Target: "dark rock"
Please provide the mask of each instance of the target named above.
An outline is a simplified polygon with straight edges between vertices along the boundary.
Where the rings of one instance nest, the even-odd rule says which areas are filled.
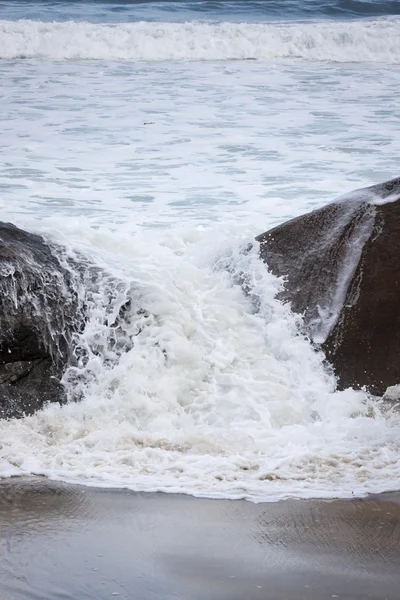
[[[83,315],[74,288],[71,284],[71,274],[53,248],[39,236],[21,230],[10,224],[0,223],[0,417],[11,417],[31,414],[49,401],[64,402],[65,396],[60,380],[71,355],[72,335],[82,326]]]
[[[151,317],[147,312],[134,306],[132,299],[133,292],[138,300],[140,293],[129,281],[119,279],[80,254],[69,255],[63,247],[52,244],[39,236],[22,230],[13,225],[0,222],[0,418],[20,417],[32,414],[49,402],[79,401],[87,386],[99,376],[98,361],[92,358],[99,358],[103,369],[112,368],[124,353],[132,349],[134,337],[142,331],[139,325],[135,328],[133,321],[144,327]]]
[[[285,288],[281,295],[282,299],[290,302],[293,310],[304,314],[305,328],[314,342],[323,348],[337,375],[339,388],[366,386],[370,392],[382,395],[387,387],[400,383],[400,178],[385,183],[356,191],[323,208],[292,220],[256,238],[260,243],[260,255],[274,274],[285,277]]]

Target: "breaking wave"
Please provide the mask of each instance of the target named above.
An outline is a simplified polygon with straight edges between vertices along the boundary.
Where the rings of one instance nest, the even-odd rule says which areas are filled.
[[[44,22],[24,20],[14,21],[0,21],[0,59],[34,58],[56,60],[78,60],[89,59],[146,61],[188,60],[197,61],[215,60],[268,59],[304,59],[314,61],[400,63],[400,19],[393,18],[369,20],[358,22],[324,22],[281,24],[263,24],[229,23],[213,24],[192,22],[184,23],[157,23],[143,22],[124,24],[93,24],[82,22]]]

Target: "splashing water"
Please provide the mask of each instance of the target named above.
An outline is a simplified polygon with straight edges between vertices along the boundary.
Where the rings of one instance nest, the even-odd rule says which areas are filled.
[[[73,60],[88,59],[146,61],[192,60],[198,61],[258,59],[263,60],[297,58],[317,61],[391,63],[397,65],[400,61],[400,21],[396,18],[384,20],[369,20],[361,22],[350,22],[299,24],[223,23],[219,24],[201,23],[164,23],[96,24],[72,22],[52,23],[23,20],[14,22],[0,21],[0,58],[7,59],[30,58],[44,58],[52,60]]]
[[[343,496],[391,487],[398,476],[398,425],[395,417],[382,414],[361,391],[335,392],[335,378],[324,368],[323,357],[300,332],[301,320],[274,297],[283,283],[268,272],[258,258],[257,248],[243,253],[244,242],[211,242],[211,235],[199,232],[179,238],[174,234],[119,237],[117,242],[112,234],[100,229],[91,238],[94,261],[100,249],[109,257],[108,270],[124,261],[125,282],[116,268],[113,275],[116,287],[125,291],[110,300],[116,315],[129,290],[131,305],[121,321],[119,338],[127,344],[117,358],[102,340],[106,339],[110,311],[109,276],[105,275],[105,285],[92,300],[89,321],[76,346],[94,349],[88,360],[66,372],[64,382],[84,399],[61,407],[52,405],[30,418],[0,423],[2,446],[1,475],[36,474],[97,485],[191,493],[195,495],[262,500],[296,496]],[[236,280],[245,272],[251,291],[245,295]],[[225,270],[227,262],[235,269]]]
[[[63,376],[70,404],[50,406],[28,418],[0,422],[0,477],[35,474],[87,484],[260,501],[295,496],[341,497],[398,488],[400,469],[400,424],[396,412],[359,390],[336,391],[334,376],[301,330],[302,319],[275,298],[282,285],[258,259],[256,246],[247,252],[248,242],[271,226],[322,205],[341,193],[398,175],[399,125],[398,115],[400,43],[397,3],[319,2],[317,14],[313,1],[283,3],[263,2],[127,2],[108,4],[93,2],[0,2],[0,79],[2,140],[6,157],[0,167],[3,217],[66,247],[62,258],[81,306],[85,305],[89,317],[84,329],[76,331],[71,344],[75,359]],[[83,280],[73,268],[85,255],[90,276]]]

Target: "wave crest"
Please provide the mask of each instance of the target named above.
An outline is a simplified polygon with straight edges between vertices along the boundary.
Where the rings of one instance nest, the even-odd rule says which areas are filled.
[[[299,58],[314,61],[400,63],[400,19],[380,19],[360,22],[351,22],[292,24],[240,24],[230,23],[212,24],[191,22],[187,23],[155,23],[143,22],[127,24],[94,24],[79,22],[44,22],[24,20],[14,21],[0,21],[0,59],[36,58],[55,60],[76,60],[89,59],[145,61],[185,60],[200,61],[212,60],[271,59],[290,59]]]

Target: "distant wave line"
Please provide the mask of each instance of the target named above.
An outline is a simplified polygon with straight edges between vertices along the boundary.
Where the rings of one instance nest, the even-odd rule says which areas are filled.
[[[143,22],[124,24],[92,24],[84,22],[45,22],[25,20],[13,21],[0,20],[0,59],[34,58],[52,60],[102,60],[155,61],[177,60],[198,61],[259,59],[303,59],[315,61],[390,63],[400,64],[400,18],[367,20],[351,22],[271,23],[266,24],[234,23],[211,24],[194,22],[180,23],[157,23]]]

